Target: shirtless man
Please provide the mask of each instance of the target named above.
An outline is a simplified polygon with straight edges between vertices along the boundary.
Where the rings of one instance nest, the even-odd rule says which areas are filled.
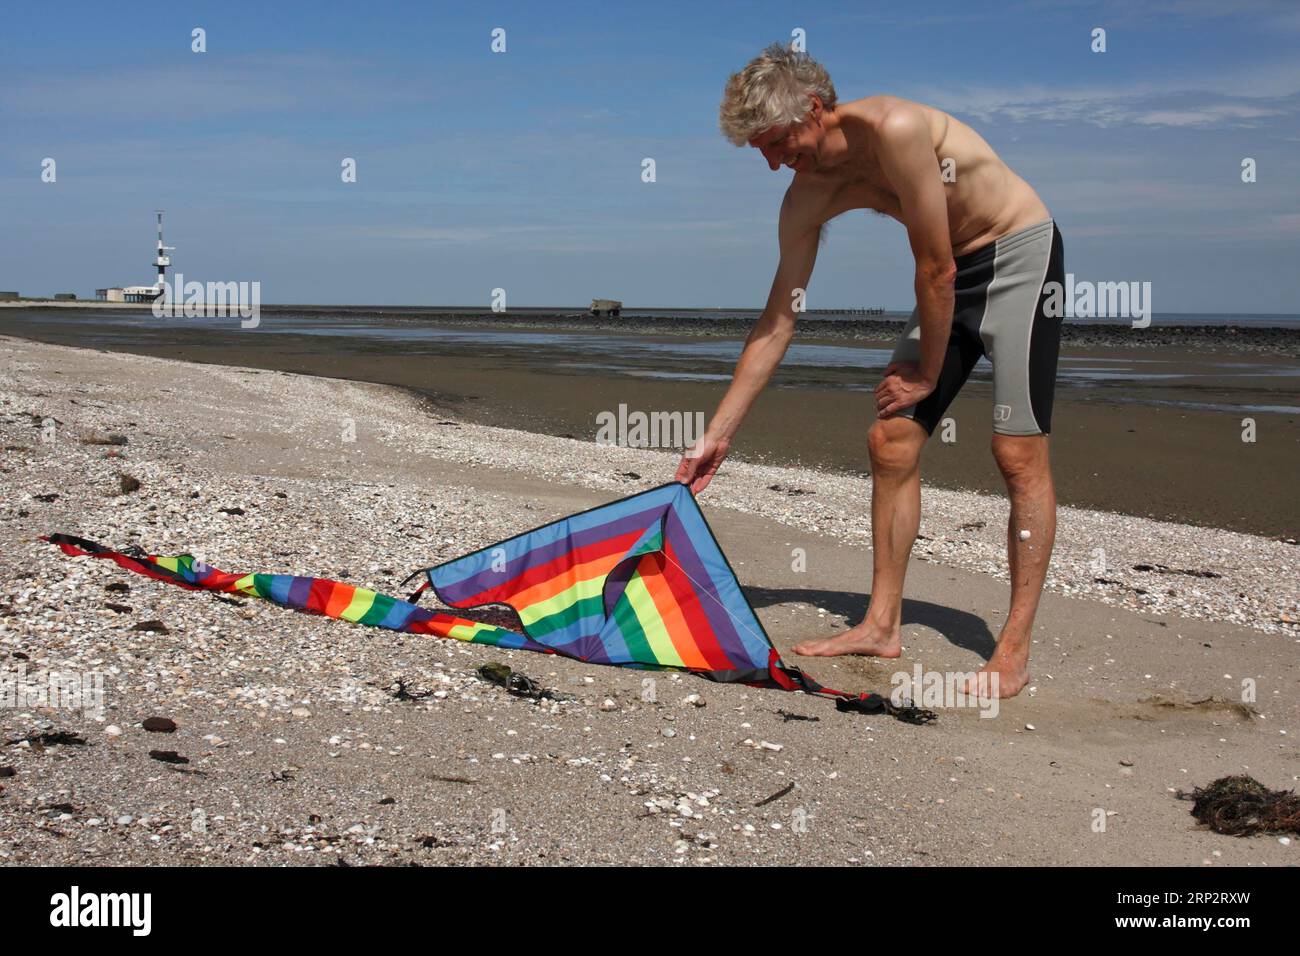
[[[854,654],[899,657],[903,581],[920,521],[919,457],[924,444],[982,354],[994,365],[993,454],[1006,482],[1011,506],[1007,540],[1011,578],[1010,609],[995,650],[981,672],[996,676],[966,690],[1012,697],[1026,685],[1033,622],[1054,542],[1056,501],[1049,463],[1048,442],[1061,319],[1044,315],[1043,284],[1064,281],[1062,243],[1048,210],[1030,186],[1010,169],[974,130],[938,109],[888,95],[839,103],[826,70],[808,56],[775,44],[728,80],[720,112],[722,132],[735,144],[755,147],[774,172],[785,165],[795,172],[781,204],[778,229],[780,261],[764,311],[746,341],[731,383],[704,435],[680,462],[676,477],[698,494],[716,474],[747,412],[783,357],[794,333],[796,293],[808,287],[824,223],[850,209],[869,208],[902,222],[915,260],[915,308],[875,394],[877,416],[867,435],[872,478],[873,581],[865,620],[841,634],[796,645],[796,654],[819,656]]]

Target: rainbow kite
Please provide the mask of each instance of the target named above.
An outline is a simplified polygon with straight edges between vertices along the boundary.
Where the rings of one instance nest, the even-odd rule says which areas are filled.
[[[293,609],[409,633],[424,634],[504,647],[554,653],[586,662],[630,667],[689,671],[714,680],[794,690],[835,698],[840,709],[889,713],[914,723],[933,719],[932,713],[894,704],[877,694],[854,694],[826,689],[798,670],[784,664],[743,593],[733,571],[688,487],[675,482],[573,515],[412,575],[427,575],[427,581],[406,601],[333,580],[277,574],[230,574],[207,565],[188,554],[166,557],[118,552],[80,538],[58,533],[45,538],[69,555],[107,558],[127,569],[183,587],[259,597]],[[517,613],[522,632],[419,607],[415,602],[427,587],[447,606],[463,610],[505,604]]]

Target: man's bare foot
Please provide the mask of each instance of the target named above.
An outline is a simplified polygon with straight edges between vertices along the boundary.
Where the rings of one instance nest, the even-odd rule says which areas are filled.
[[[840,634],[827,638],[810,640],[794,646],[794,652],[802,656],[836,656],[853,654],[892,658],[900,658],[902,649],[899,629],[885,630],[865,621],[860,624]]]
[[[997,698],[1004,699],[1016,696],[1028,683],[1030,677],[1027,665],[1027,655],[1018,655],[1013,653],[1003,654],[998,649],[988,662],[976,673],[975,678],[967,680],[964,692],[969,696],[987,699]]]

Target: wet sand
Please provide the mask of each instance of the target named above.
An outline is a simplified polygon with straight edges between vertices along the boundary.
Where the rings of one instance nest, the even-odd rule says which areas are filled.
[[[1058,386],[1051,444],[1060,504],[1285,538],[1300,538],[1300,506],[1295,493],[1295,475],[1300,472],[1300,414],[1254,412],[1256,441],[1244,442],[1241,411],[1215,411],[1134,401],[1218,402],[1231,388],[1234,398],[1261,404],[1300,405],[1293,380],[1217,381],[1212,352],[1162,350],[1161,358],[1198,371],[1194,387],[1174,389],[1125,381],[1094,387]],[[618,354],[577,354],[560,347],[505,348],[466,340],[419,347],[321,335],[240,333],[208,329],[151,328],[134,331],[129,341],[87,320],[74,326],[25,321],[0,313],[0,332],[63,344],[103,345],[114,350],[214,364],[230,364],[401,386],[419,392],[454,414],[471,421],[587,440],[596,438],[599,413],[619,409],[711,414],[725,387],[726,364],[709,365],[714,382],[652,377],[618,371]],[[745,461],[797,465],[849,474],[867,474],[866,431],[873,419],[871,393],[877,370],[803,367],[781,369],[754,408],[734,447],[733,455]],[[937,432],[925,451],[922,468],[927,485],[999,494],[1003,486],[991,455],[991,385],[972,378],[948,413],[955,423],[955,441],[943,442]],[[1063,348],[1063,357],[1121,359],[1140,350]],[[664,373],[698,375],[701,368],[669,355],[662,360]],[[1277,363],[1278,358],[1233,354],[1233,362]],[[890,348],[892,341],[867,342],[861,345]]]

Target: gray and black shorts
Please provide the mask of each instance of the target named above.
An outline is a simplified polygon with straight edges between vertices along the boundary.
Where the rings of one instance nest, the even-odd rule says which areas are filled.
[[[994,391],[993,430],[999,434],[1017,436],[1049,434],[1059,349],[1061,317],[1045,315],[1046,285],[1052,281],[1064,285],[1063,244],[1053,220],[1049,219],[956,258],[954,319],[942,370],[935,390],[917,405],[896,414],[916,420],[931,434],[982,355],[992,362]],[[919,363],[920,326],[915,310],[893,353],[892,361]]]

